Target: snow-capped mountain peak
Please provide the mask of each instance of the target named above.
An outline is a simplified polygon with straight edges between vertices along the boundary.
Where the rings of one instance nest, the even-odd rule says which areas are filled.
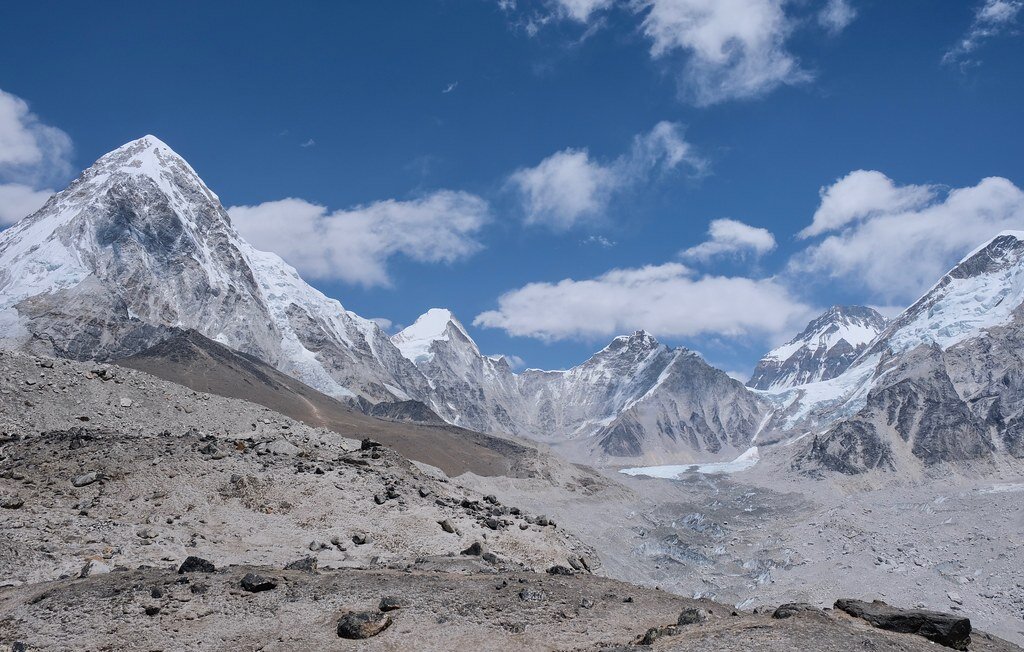
[[[979,335],[991,328],[1009,323],[1024,300],[1024,231],[1003,231],[968,254],[915,303],[894,319],[865,353],[864,357],[887,350],[895,354],[903,353],[921,344],[936,344],[943,349]]]
[[[432,308],[418,318],[414,323],[393,336],[391,340],[404,357],[417,364],[428,360],[433,357],[432,346],[435,342],[448,342],[454,337],[464,341],[471,346],[474,352],[479,355],[478,348],[463,326],[450,310],[442,308]]]
[[[860,306],[834,306],[810,322],[804,330],[790,341],[766,354],[758,364],[748,384],[752,389],[775,390],[833,378],[844,372],[885,326],[887,322],[883,316],[871,308]]]
[[[351,313],[304,282],[292,268],[274,254],[255,250],[235,231],[220,201],[184,159],[154,135],[133,140],[101,157],[65,189],[52,197],[41,209],[0,234],[0,344],[85,359],[105,359],[134,354],[166,337],[171,328],[193,329],[210,338],[257,357],[332,396],[388,400],[422,396],[429,386],[425,378],[404,358],[377,327]]]

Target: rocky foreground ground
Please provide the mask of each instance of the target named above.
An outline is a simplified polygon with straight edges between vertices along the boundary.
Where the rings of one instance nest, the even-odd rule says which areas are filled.
[[[637,533],[622,511],[637,491],[553,459],[533,478],[450,478],[435,468],[409,461],[387,447],[312,428],[254,404],[195,392],[137,371],[6,353],[0,354],[0,646],[29,650],[307,650],[311,649],[540,650],[695,649],[734,650],[934,650],[928,628],[956,628],[953,647],[965,647],[962,617],[929,616],[910,633],[890,632],[841,610],[802,606],[776,612],[783,596],[766,591],[756,610],[629,584],[600,576],[610,571],[622,576],[635,549],[616,536],[595,537],[599,551],[584,537],[603,529]],[[678,561],[662,575],[675,593],[701,594],[703,580],[684,588],[687,575]],[[968,650],[1011,650],[1014,645],[974,630]],[[689,530],[719,537],[712,525],[725,517],[711,510],[703,521],[679,517]],[[676,532],[676,551],[687,549]],[[666,530],[650,541],[671,539]]]

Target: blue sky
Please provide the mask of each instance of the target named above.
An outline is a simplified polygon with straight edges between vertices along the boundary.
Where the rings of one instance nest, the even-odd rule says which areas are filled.
[[[1024,130],[1019,125],[1024,97],[1024,15],[1020,1],[711,0],[418,0],[282,5],[275,3],[208,3],[158,7],[137,3],[17,3],[6,8],[0,31],[0,146],[0,221],[6,221],[110,149],[147,133],[155,134],[184,156],[230,208],[244,235],[290,260],[315,285],[361,315],[407,325],[430,306],[448,306],[465,322],[485,353],[512,353],[534,367],[575,365],[617,333],[645,327],[667,343],[692,346],[723,369],[746,372],[766,349],[795,333],[818,310],[839,302],[903,308],[973,246],[1004,228],[1024,228]],[[9,135],[20,129],[37,138],[42,156],[16,159]]]

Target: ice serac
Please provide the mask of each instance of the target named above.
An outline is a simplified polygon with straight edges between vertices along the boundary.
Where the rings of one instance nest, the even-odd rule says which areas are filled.
[[[459,322],[447,310],[433,309],[392,340],[429,380],[432,388],[432,408],[447,421],[480,431],[511,434],[549,443],[573,459],[604,463],[647,463],[709,461],[735,457],[754,436],[769,404],[720,371],[711,367],[693,352],[666,347],[644,330],[616,338],[582,364],[567,370],[549,371],[530,369],[516,374],[504,359],[484,356]]]
[[[848,393],[824,411],[823,427],[807,444],[794,463],[799,468],[857,473],[873,469],[897,470],[912,466],[989,461],[1003,455],[1024,459],[1024,232],[1003,232],[968,255],[923,296],[889,324],[843,375],[858,382],[846,383]],[[838,415],[836,405],[842,406],[842,415],[829,421],[828,414]]]
[[[154,136],[145,136],[106,154],[36,212],[0,234],[0,344],[81,359],[111,359],[134,354],[166,338],[171,329],[193,329],[210,338],[258,358],[334,397],[362,396],[373,401],[400,400],[422,396],[428,389],[426,380],[376,325],[355,315],[303,282],[294,269],[274,254],[256,251],[237,234],[222,204],[187,162]]]
[[[887,321],[881,314],[871,308],[860,306],[834,306],[808,324],[805,330],[788,342],[765,355],[758,363],[747,386],[761,390],[775,390],[833,378],[843,373],[867,347],[872,340],[885,328]]]

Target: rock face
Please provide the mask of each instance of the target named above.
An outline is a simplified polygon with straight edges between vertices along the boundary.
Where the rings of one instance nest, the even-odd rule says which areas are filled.
[[[894,632],[917,634],[942,645],[959,650],[967,650],[971,640],[970,636],[972,629],[970,619],[960,616],[932,611],[894,608],[881,601],[867,602],[849,599],[836,600],[834,607],[855,617],[864,619],[875,627]]]
[[[1005,232],[974,251],[950,271],[932,289],[888,325],[842,376],[807,388],[820,404],[804,406],[805,423],[817,420],[818,431],[795,459],[796,468],[858,473],[873,469],[897,470],[908,464],[928,465],[986,459],[1003,454],[1024,458],[1024,358],[1021,354],[1024,337],[1024,233]]]
[[[559,446],[572,458],[609,463],[628,459],[630,463],[705,460],[732,457],[748,447],[770,405],[689,350],[669,348],[644,331],[617,338],[578,367],[562,371],[527,370],[516,374],[504,358],[483,356],[466,330],[448,310],[433,309],[391,339],[431,382],[434,411],[449,422],[475,430],[513,434]]]
[[[875,310],[861,306],[834,306],[808,324],[805,330],[784,345],[766,354],[759,362],[747,384],[751,388],[763,390],[787,388],[808,383],[831,379],[845,372],[868,345],[885,327],[887,320]]]
[[[238,236],[219,200],[182,158],[154,136],[145,136],[103,156],[38,211],[0,234],[0,345],[79,359],[108,359],[132,355],[166,338],[170,327],[195,330],[212,339],[259,358],[333,397],[363,396],[375,402],[422,396],[428,387],[424,378],[392,345],[381,329],[310,287],[278,256],[255,250]]]

